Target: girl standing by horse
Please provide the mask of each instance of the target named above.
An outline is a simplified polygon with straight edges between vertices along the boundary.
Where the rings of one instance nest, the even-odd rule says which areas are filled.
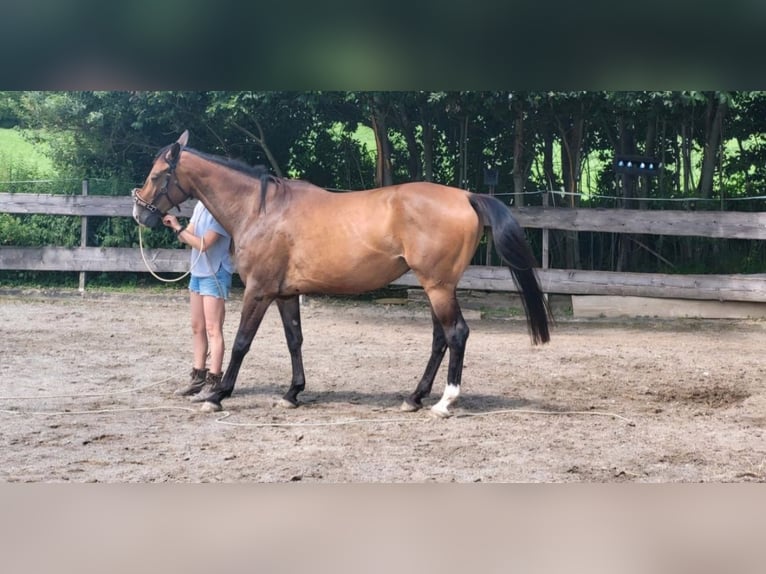
[[[225,318],[225,302],[229,295],[234,268],[230,255],[231,237],[201,202],[197,202],[188,226],[182,227],[174,215],[163,216],[163,224],[173,229],[180,242],[191,245],[191,278],[189,283],[193,348],[193,366],[188,384],[176,390],[175,395],[191,396],[193,403],[205,385],[220,385],[225,344],[223,336],[223,326]],[[208,354],[210,359],[209,368],[207,362]]]

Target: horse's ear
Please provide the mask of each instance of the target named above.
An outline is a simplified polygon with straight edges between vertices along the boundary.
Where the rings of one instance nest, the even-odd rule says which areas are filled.
[[[165,158],[168,163],[174,166],[178,161],[180,154],[181,149],[187,145],[189,134],[188,130],[185,130],[181,135],[178,140],[171,145],[169,150]]]
[[[178,142],[174,142],[170,147],[166,156],[165,157],[166,162],[172,166],[174,166],[178,161],[180,154],[181,148],[181,144]]]

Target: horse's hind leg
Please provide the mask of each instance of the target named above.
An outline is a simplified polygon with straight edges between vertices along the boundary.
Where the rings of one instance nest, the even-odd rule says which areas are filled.
[[[456,299],[455,291],[442,288],[425,289],[433,309],[434,323],[438,322],[442,329],[443,342],[449,350],[449,360],[447,382],[442,399],[430,409],[434,414],[441,417],[450,417],[449,406],[459,397],[465,349],[469,333],[469,329],[463,317]],[[409,399],[414,400],[419,391],[430,390],[435,374],[444,352],[437,354],[437,343],[441,340],[437,336],[437,330],[435,326],[431,358],[425,374],[414,394]],[[426,380],[430,375],[430,381]]]
[[[302,346],[303,340],[300,316],[299,296],[295,296],[288,299],[278,299],[277,303],[284,328],[287,344],[290,353],[292,366],[292,379],[290,388],[281,401],[282,406],[289,408],[294,408],[298,406],[297,395],[305,389],[305,376],[302,358]]]
[[[447,382],[442,398],[431,409],[434,414],[440,417],[447,417],[451,414],[448,407],[459,397],[466,343],[469,335],[469,329],[463,317],[456,300],[453,298],[451,307],[443,320],[445,336],[449,350],[449,358]]]
[[[422,406],[422,399],[430,394],[435,377],[447,349],[447,344],[445,336],[444,329],[436,315],[432,312],[433,329],[432,348],[431,355],[424,373],[414,392],[410,396],[405,398],[401,406],[401,410],[409,412],[419,410]]]

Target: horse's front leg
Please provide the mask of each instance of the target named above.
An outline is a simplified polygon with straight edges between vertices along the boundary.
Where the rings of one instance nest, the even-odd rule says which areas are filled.
[[[281,405],[287,408],[294,408],[299,405],[297,395],[305,389],[305,376],[302,358],[302,346],[303,340],[300,316],[299,296],[295,296],[287,299],[278,299],[277,303],[284,328],[287,344],[290,353],[292,366],[292,378],[289,390],[282,398]]]
[[[274,298],[262,298],[248,297],[246,292],[245,300],[237,333],[232,348],[231,358],[220,384],[213,385],[207,392],[203,391],[194,398],[192,402],[203,402],[202,408],[203,412],[216,412],[222,409],[221,401],[231,395],[243,360],[249,350],[267,309]]]

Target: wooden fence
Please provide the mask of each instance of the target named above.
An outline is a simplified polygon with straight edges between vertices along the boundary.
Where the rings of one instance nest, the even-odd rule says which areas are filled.
[[[0,193],[0,212],[23,214],[31,213],[78,216],[82,218],[81,247],[0,247],[0,270],[77,271],[81,273],[80,288],[84,288],[86,272],[103,272],[116,271],[147,272],[138,248],[86,247],[87,218],[91,216],[132,217],[132,199],[128,197],[89,196],[85,181],[82,195],[56,195]],[[766,240],[766,213],[736,212],[694,212],[671,210],[584,209],[525,207],[512,210],[523,227],[543,229],[543,248],[547,251],[547,234],[549,229],[621,233]],[[544,290],[549,293],[576,295],[622,295],[726,301],[766,302],[766,274],[748,275],[683,275],[613,272],[547,268],[548,252],[544,251],[539,277]],[[516,291],[508,270],[501,267],[470,266],[458,287],[466,289]],[[188,267],[189,255],[186,249],[147,249],[144,254],[155,272],[184,272]],[[408,272],[393,284],[418,286],[417,279]],[[182,208],[181,216],[190,216],[194,203],[188,202]]]

